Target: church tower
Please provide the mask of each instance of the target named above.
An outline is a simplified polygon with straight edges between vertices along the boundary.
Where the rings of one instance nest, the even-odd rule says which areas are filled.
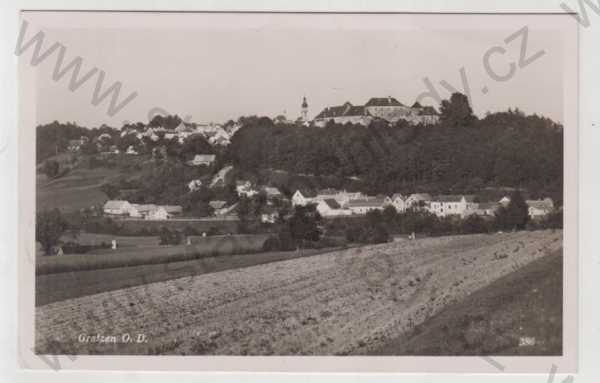
[[[309,121],[308,120],[308,116],[307,118],[308,112],[308,103],[307,105],[306,97],[303,97],[303,101],[301,105],[301,119],[305,122]]]

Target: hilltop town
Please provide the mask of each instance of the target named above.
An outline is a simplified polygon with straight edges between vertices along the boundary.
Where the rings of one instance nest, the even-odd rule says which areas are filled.
[[[207,233],[207,229],[195,229],[200,223],[211,232],[276,232],[300,212],[333,222],[318,230],[344,236],[362,225],[361,220],[393,214],[417,222],[409,228],[387,227],[378,238],[386,239],[391,233],[418,230],[433,233],[494,230],[502,227],[512,205],[519,206],[521,217],[518,226],[546,225],[561,213],[561,178],[555,143],[559,144],[561,127],[544,118],[528,116],[517,110],[489,115],[480,120],[470,112],[466,96],[455,94],[440,105],[440,111],[415,103],[409,108],[392,97],[374,97],[361,106],[349,104],[325,108],[310,120],[307,99],[302,99],[299,116],[294,122],[280,116],[274,118],[249,116],[219,124],[188,123],[176,116],[156,116],[148,123],[128,123],[118,130],[107,126],[91,129],[56,122],[38,128],[38,170],[45,178],[37,200],[40,207],[56,207],[66,215],[85,214],[84,230],[137,233],[157,232],[155,222],[196,233]],[[525,136],[538,142],[537,152],[528,152],[540,160],[515,156],[515,149],[528,147],[522,143]],[[89,185],[79,193],[82,181],[73,180],[90,178]],[[511,204],[511,198],[518,198],[519,204]],[[518,132],[510,126],[520,124]]]

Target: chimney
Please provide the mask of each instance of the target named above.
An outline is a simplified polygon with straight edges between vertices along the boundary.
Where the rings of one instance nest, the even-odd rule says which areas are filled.
[[[391,96],[388,96],[388,104],[391,105]]]

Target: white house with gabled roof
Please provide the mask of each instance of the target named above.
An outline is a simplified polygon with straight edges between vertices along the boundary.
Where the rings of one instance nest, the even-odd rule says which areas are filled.
[[[455,215],[456,216],[464,217],[475,213],[478,207],[478,203],[475,202],[475,195],[440,195],[432,198],[430,202],[429,209],[430,212],[440,217],[451,216]]]
[[[131,206],[129,202],[124,200],[109,200],[103,205],[103,210],[105,214],[116,215],[125,215],[129,214],[129,209],[130,211]]]

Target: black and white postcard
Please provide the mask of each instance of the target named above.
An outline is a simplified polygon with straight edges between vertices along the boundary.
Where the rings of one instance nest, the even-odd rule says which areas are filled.
[[[464,14],[173,12],[26,12],[21,13],[15,51],[19,61],[20,170],[19,347],[29,368],[255,371],[471,372],[521,372],[574,371],[577,359],[577,21],[569,14]]]

